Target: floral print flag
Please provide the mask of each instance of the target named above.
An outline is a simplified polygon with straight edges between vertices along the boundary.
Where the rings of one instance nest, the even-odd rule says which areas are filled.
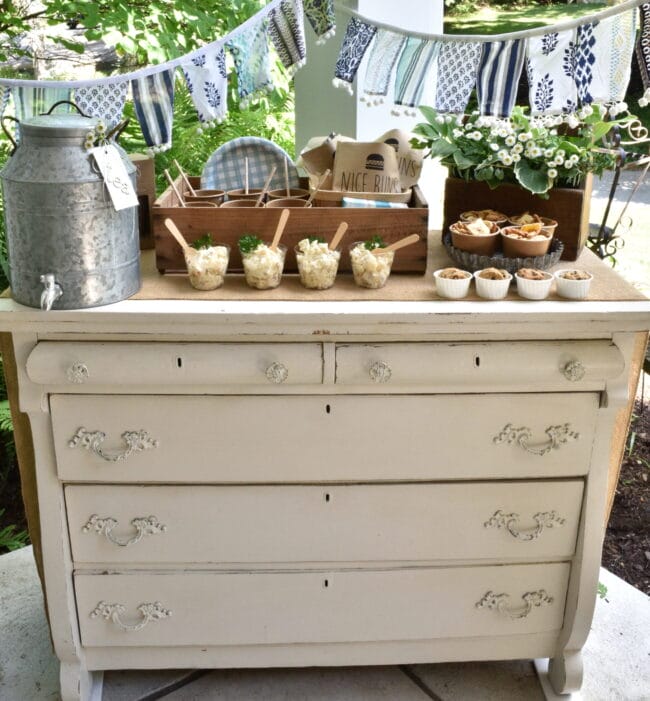
[[[303,0],[304,4],[304,12],[316,35],[316,45],[324,44],[327,39],[334,36],[336,28],[334,6],[333,0]]]
[[[377,28],[353,17],[349,21],[336,64],[333,83],[335,87],[342,87],[352,94],[352,84],[356,75],[361,62],[372,40],[377,32]]]
[[[74,94],[74,99],[79,108],[87,115],[101,119],[109,131],[121,121],[128,90],[128,81],[109,84],[101,84],[76,88]]]
[[[261,21],[250,25],[238,33],[225,44],[233,58],[237,74],[238,93],[242,107],[246,107],[254,99],[264,93],[271,91],[273,87],[271,72],[270,55],[267,34],[269,19],[265,18]]]
[[[576,29],[559,32],[552,32],[528,39],[526,64],[529,87],[529,98],[532,114],[548,114],[573,113],[577,108],[577,88],[574,80],[576,41]]]
[[[438,65],[434,107],[439,112],[457,114],[464,112],[475,84],[478,65],[482,49],[481,43],[476,42],[447,42],[442,45],[438,57]]]
[[[219,123],[225,118],[227,111],[227,91],[228,87],[225,52],[222,44],[213,44],[181,66],[191,98],[196,109],[199,120],[203,126],[213,126]]]
[[[278,7],[274,8],[269,14],[269,36],[284,66],[292,76],[306,61],[306,51],[304,29],[304,14],[301,0],[283,0]]]

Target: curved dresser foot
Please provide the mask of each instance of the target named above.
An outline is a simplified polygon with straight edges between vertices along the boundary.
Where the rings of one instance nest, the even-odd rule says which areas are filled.
[[[534,664],[546,701],[567,701],[573,697],[573,692],[578,692],[582,683],[583,669],[581,651],[566,652],[561,655],[551,659],[534,659]]]
[[[102,697],[103,677],[103,672],[91,672],[82,668],[79,663],[69,663],[61,662],[60,669],[61,701],[101,701]]]

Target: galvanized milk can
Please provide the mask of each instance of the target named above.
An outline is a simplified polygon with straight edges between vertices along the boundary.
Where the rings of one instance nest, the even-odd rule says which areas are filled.
[[[138,215],[136,206],[116,212],[94,159],[84,147],[86,136],[100,121],[80,114],[48,114],[20,122],[20,143],[0,174],[3,192],[10,277],[13,298],[19,303],[45,309],[73,309],[91,307],[120,301],[134,294],[140,288]],[[135,181],[135,168],[121,148],[117,146],[131,180]]]

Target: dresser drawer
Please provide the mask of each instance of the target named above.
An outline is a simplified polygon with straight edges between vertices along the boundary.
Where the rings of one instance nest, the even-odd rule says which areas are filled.
[[[553,482],[517,482],[405,485],[218,487],[180,487],[68,486],[65,491],[73,559],[77,563],[173,564],[190,563],[347,563],[411,561],[569,558],[574,552],[584,484],[580,480]]]
[[[104,482],[282,482],[464,479],[575,476],[587,473],[598,406],[598,394],[422,396],[338,396],[232,397],[56,395],[50,398],[58,473],[65,480]]]
[[[45,341],[37,344],[27,360],[26,371],[31,381],[45,385],[74,387],[79,385],[94,386],[137,386],[220,385],[224,386],[321,384],[323,377],[322,345],[315,343],[236,344],[220,343],[54,342]]]
[[[242,396],[220,397],[192,396],[83,396],[55,395],[50,399],[58,473],[63,480],[123,482],[279,482],[468,479],[473,478],[578,476],[588,472],[599,397],[594,394],[411,396]]]
[[[562,628],[569,567],[568,563],[490,567],[307,573],[223,573],[74,575],[82,644],[87,647],[106,646],[175,646],[353,642],[362,641],[417,640],[448,637],[501,636],[558,631]]]
[[[396,388],[407,388],[421,393],[426,386],[440,392],[447,388],[466,388],[472,391],[502,391],[510,389],[523,389],[540,388],[556,391],[603,387],[604,380],[619,376],[624,368],[624,359],[619,349],[609,341],[573,341],[434,343],[336,344],[336,383],[348,386],[368,386],[379,387],[389,392]]]

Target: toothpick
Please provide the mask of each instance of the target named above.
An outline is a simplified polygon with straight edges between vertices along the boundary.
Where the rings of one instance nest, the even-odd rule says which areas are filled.
[[[288,160],[285,156],[284,163],[284,174],[286,193],[287,198],[289,198],[291,193],[290,192],[289,180],[288,165]]]
[[[323,174],[319,180],[317,185],[315,189],[307,200],[305,206],[307,206],[312,203],[313,200],[327,178],[331,172],[328,168]]]
[[[164,173],[173,191],[176,195],[180,203],[181,207],[186,207],[186,204],[174,181],[166,168],[165,168]]]
[[[249,162],[248,157],[245,157],[245,173],[244,178],[245,190],[245,194],[248,195],[249,193]]]
[[[274,176],[276,171],[276,167],[274,166],[271,171],[258,198],[255,204],[255,207],[259,207],[262,203],[263,199],[267,192],[272,179]]]

